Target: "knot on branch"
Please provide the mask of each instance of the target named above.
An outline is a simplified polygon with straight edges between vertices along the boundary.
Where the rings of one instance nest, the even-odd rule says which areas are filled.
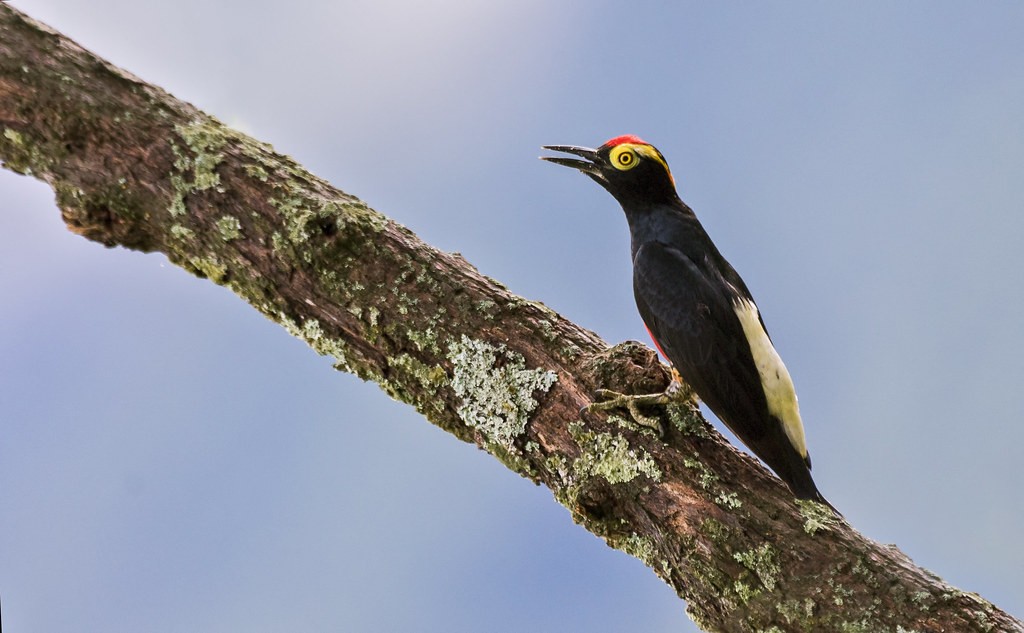
[[[661,363],[656,352],[636,341],[626,341],[589,356],[582,363],[581,374],[585,384],[592,392],[597,389],[607,389],[621,393],[633,394],[660,393],[666,389],[672,378],[666,366]]]
[[[147,215],[141,204],[123,182],[116,182],[107,186],[99,186],[90,192],[61,182],[55,185],[58,206],[69,230],[90,240],[99,242],[109,247],[120,246],[149,253],[158,247],[150,233],[145,230],[145,223],[139,221]]]

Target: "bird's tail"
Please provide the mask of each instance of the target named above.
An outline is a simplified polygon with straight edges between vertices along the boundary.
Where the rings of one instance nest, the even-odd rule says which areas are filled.
[[[791,490],[797,499],[811,500],[826,505],[838,516],[842,516],[840,512],[822,495],[811,476],[809,462],[798,458],[794,450],[794,459],[787,459],[785,465],[770,465]]]

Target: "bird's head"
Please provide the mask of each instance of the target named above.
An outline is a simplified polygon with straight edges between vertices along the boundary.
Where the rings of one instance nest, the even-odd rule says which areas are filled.
[[[557,145],[543,146],[548,150],[572,154],[582,159],[556,156],[552,157],[546,156],[541,159],[580,170],[603,186],[624,206],[638,204],[668,202],[677,199],[674,180],[664,156],[653,146],[633,135],[626,135],[613,138],[596,149],[573,146]]]

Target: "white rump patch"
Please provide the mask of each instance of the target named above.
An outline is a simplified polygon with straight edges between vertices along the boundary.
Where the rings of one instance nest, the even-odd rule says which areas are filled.
[[[757,307],[750,300],[740,299],[734,303],[734,309],[740,321],[760,377],[769,412],[782,421],[786,435],[801,456],[807,458],[807,453],[805,436],[793,383],[789,373],[761,324]]]

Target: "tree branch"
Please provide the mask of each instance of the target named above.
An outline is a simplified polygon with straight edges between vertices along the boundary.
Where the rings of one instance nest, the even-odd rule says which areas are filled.
[[[388,395],[408,403],[441,428],[490,452],[509,468],[548,488],[582,526],[646,563],[688,602],[688,612],[702,628],[720,631],[1024,631],[1022,623],[977,596],[957,590],[919,567],[895,548],[875,544],[816,504],[796,504],[785,487],[753,460],[731,447],[687,404],[647,412],[662,418],[667,430],[662,437],[621,417],[578,413],[598,387],[630,392],[653,392],[667,385],[667,373],[653,352],[635,342],[608,348],[599,337],[486,277],[459,256],[434,250],[407,230],[260,143],[104,61],[5,4],[0,4],[0,157],[7,168],[50,183],[69,229],[102,244],[164,253],[172,263],[230,289],[319,352],[335,357],[338,368],[379,384]]]

